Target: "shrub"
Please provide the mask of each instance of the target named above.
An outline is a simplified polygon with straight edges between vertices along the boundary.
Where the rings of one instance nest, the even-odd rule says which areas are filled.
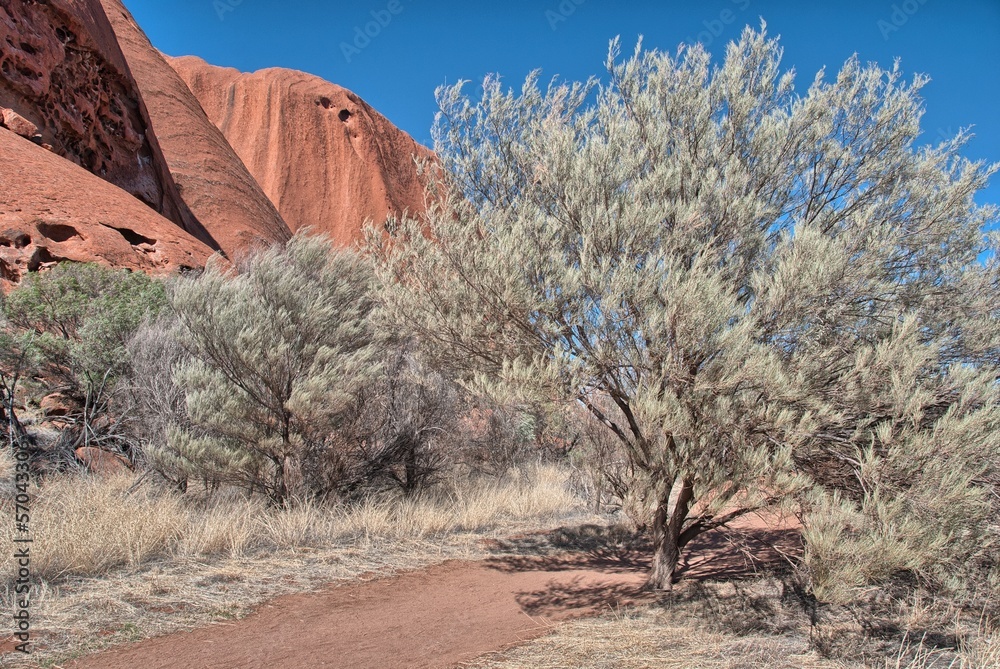
[[[960,157],[966,134],[934,147],[918,147],[922,76],[907,84],[900,73],[850,59],[831,82],[818,75],[804,95],[795,93],[792,73],[781,73],[779,45],[748,28],[717,68],[701,45],[683,47],[674,55],[641,51],[620,62],[616,42],[607,61],[607,85],[554,83],[543,91],[532,73],[517,95],[487,77],[479,100],[470,100],[461,84],[440,88],[434,147],[442,169],[434,171],[426,219],[393,221],[368,236],[391,315],[422,340],[436,362],[486,393],[538,401],[557,398],[579,402],[619,440],[651,505],[654,554],[650,585],[669,589],[682,550],[697,535],[764,507],[787,504],[811,491],[805,510],[806,527],[866,536],[850,559],[881,564],[854,584],[879,584],[902,572],[940,578],[994,540],[997,498],[986,472],[998,461],[1000,265],[995,256],[997,237],[983,234],[998,212],[973,200],[997,168]],[[813,566],[820,559],[816,534],[807,531]],[[826,592],[815,569],[815,592]]]
[[[62,263],[45,272],[31,275],[2,301],[4,352],[0,358],[1,374],[8,379],[31,377],[34,381],[33,390],[36,396],[57,391],[63,393],[75,407],[64,420],[70,427],[64,434],[64,442],[70,449],[82,445],[97,445],[113,449],[128,450],[120,430],[113,406],[119,382],[127,368],[126,344],[143,320],[159,313],[166,305],[165,288],[160,282],[141,273],[112,269],[94,264]]]
[[[301,465],[306,454],[327,444],[363,386],[378,372],[378,357],[383,346],[369,319],[375,307],[370,291],[370,266],[352,252],[335,250],[327,239],[298,233],[284,249],[274,248],[249,256],[235,275],[213,262],[200,277],[178,280],[170,298],[182,326],[180,337],[191,354],[174,372],[184,392],[191,427],[177,426],[169,432],[168,442],[179,463],[186,463],[190,475],[237,483],[262,490],[277,504],[285,504],[293,495],[304,494]]]

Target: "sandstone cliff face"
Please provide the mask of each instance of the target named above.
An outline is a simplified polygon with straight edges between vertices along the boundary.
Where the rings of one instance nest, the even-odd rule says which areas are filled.
[[[63,260],[86,262],[96,261],[114,267],[135,269],[155,274],[166,274],[180,269],[202,267],[214,251],[128,193],[11,131],[0,128],[0,174],[0,289],[7,290],[22,279],[26,272],[42,270],[51,264]]]
[[[90,261],[155,273],[201,267],[215,249],[235,258],[256,246],[284,242],[293,231],[308,225],[346,246],[358,240],[365,220],[383,221],[386,215],[422,211],[424,188],[412,159],[432,155],[348,90],[301,72],[273,69],[251,74],[211,66],[196,58],[168,59],[155,50],[119,0],[0,0],[0,289],[7,290],[31,271],[43,270],[59,260]]]
[[[152,128],[183,199],[200,223],[228,256],[237,257],[251,248],[286,242],[291,233],[276,209],[217,127],[212,124],[187,86],[152,45],[119,0],[101,0],[150,116]]]
[[[413,158],[428,158],[432,154],[350,91],[306,73],[276,68],[245,75],[234,69],[214,67],[193,56],[168,60],[200,102],[208,117],[222,132],[293,231],[308,225],[331,236],[338,244],[349,245],[359,239],[366,218],[381,223],[389,213],[423,211],[424,184],[419,180]]]
[[[127,191],[189,232],[211,244],[211,239],[202,229],[181,200],[150,127],[147,111],[99,0],[50,0],[44,3],[25,0],[0,0],[0,107],[5,126],[44,145],[57,154]],[[16,125],[7,120],[16,117]]]

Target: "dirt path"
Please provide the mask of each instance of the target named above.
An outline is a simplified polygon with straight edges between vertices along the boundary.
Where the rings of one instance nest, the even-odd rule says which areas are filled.
[[[474,563],[453,561],[395,577],[331,588],[318,593],[287,596],[273,600],[243,620],[160,637],[80,659],[62,667],[80,669],[265,669],[362,668],[447,667],[544,633],[553,622],[614,606],[637,602],[648,596],[640,590],[644,579],[643,571],[560,568],[532,570],[505,568],[502,563]]]
[[[534,537],[525,537],[501,547],[509,554],[482,562],[451,561],[398,576],[331,586],[321,592],[286,596],[268,602],[247,618],[156,638],[92,655],[61,666],[65,669],[255,669],[376,668],[380,669],[449,667],[543,634],[557,621],[651,600],[653,595],[642,589],[648,567],[648,547],[617,545],[555,552],[539,550]],[[752,566],[721,535],[704,539],[710,561],[685,565],[688,578],[731,576]],[[770,562],[780,558],[777,554],[766,555],[772,543],[759,546],[754,561]],[[776,533],[776,541],[788,538]]]

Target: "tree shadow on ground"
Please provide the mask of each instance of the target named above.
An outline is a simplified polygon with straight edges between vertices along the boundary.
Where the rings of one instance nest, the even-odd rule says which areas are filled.
[[[696,537],[683,551],[678,572],[679,579],[696,581],[745,579],[757,576],[763,572],[772,573],[789,571],[792,567],[792,562],[802,554],[803,547],[800,529],[740,529],[720,528]]]
[[[487,566],[504,572],[590,570],[611,573],[642,572],[650,567],[651,546],[644,536],[620,528],[589,525],[569,528],[563,527],[549,532],[533,533],[495,542],[492,549],[496,556],[487,560]]]
[[[519,593],[516,601],[528,615],[546,615],[585,614],[662,601],[669,596],[646,588],[644,577],[651,565],[652,546],[647,535],[618,527],[583,525],[523,535],[492,543],[494,556],[486,561],[488,567],[507,573],[529,571],[562,572],[585,571],[591,573],[575,575],[568,579],[554,576],[543,589]],[[679,572],[681,581],[691,583],[750,580],[762,575],[790,571],[792,558],[801,554],[800,532],[796,529],[725,529],[710,531],[692,541],[683,554]],[[626,584],[615,578],[632,574],[637,577]],[[603,573],[613,578],[600,578]]]
[[[626,584],[589,578],[585,576],[577,576],[568,581],[552,581],[543,589],[519,593],[516,597],[517,604],[528,614],[535,616],[549,616],[570,613],[582,615],[610,610],[616,610],[623,607],[655,602],[658,598],[658,594],[643,587],[643,583],[633,584]]]
[[[496,556],[487,560],[487,566],[504,572],[588,570],[610,573],[646,572],[650,568],[653,549],[647,535],[622,528],[583,525],[571,528],[563,527],[552,531],[529,534],[494,542],[492,550]],[[753,577],[763,572],[786,571],[803,549],[799,529],[742,529],[720,528],[696,537],[682,553],[679,574],[681,580],[727,580]]]

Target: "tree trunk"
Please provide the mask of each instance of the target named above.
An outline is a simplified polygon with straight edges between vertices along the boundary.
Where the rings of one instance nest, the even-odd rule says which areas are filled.
[[[648,587],[659,590],[671,590],[675,573],[679,561],[681,547],[680,543],[681,531],[693,498],[693,484],[688,480],[683,480],[675,502],[672,508],[670,502],[675,485],[667,485],[658,503],[653,522],[653,536],[654,552],[650,574],[647,583]]]
[[[272,457],[271,458],[275,468],[272,479],[272,486],[271,497],[276,506],[284,506],[287,498],[286,478],[284,467],[284,461],[282,457]]]
[[[301,464],[296,456],[292,455],[284,455],[281,469],[282,475],[282,486],[286,504],[289,497],[293,497],[302,492],[302,471]]]
[[[597,475],[595,478],[595,495],[594,514],[600,514],[602,502],[604,477],[603,472],[599,470]]]

